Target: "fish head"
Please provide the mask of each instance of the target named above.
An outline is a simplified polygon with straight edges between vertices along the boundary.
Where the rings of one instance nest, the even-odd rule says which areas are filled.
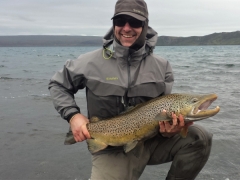
[[[178,101],[177,99],[175,106],[179,106],[177,107],[177,111],[175,111],[177,115],[181,114],[184,116],[185,122],[202,120],[203,119],[216,115],[220,110],[220,108],[218,105],[216,108],[212,109],[208,109],[209,107],[212,103],[214,101],[217,99],[217,95],[215,94],[198,95],[180,94],[176,94]]]

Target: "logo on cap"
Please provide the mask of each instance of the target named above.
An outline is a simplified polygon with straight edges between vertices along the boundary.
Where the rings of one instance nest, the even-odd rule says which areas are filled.
[[[136,9],[133,9],[134,12],[140,14],[144,15],[145,14],[141,11]]]

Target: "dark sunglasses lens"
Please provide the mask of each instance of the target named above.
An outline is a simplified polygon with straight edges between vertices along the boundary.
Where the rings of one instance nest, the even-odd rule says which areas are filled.
[[[123,27],[126,23],[126,19],[118,18],[120,19],[114,19],[114,25],[121,27]]]
[[[134,28],[144,27],[143,26],[143,22],[138,20],[131,19],[128,21],[130,26]]]
[[[144,22],[138,20],[132,19],[118,18],[119,19],[114,19],[114,25],[121,27],[123,27],[126,23],[127,21],[131,27],[136,28],[143,27],[144,23]]]

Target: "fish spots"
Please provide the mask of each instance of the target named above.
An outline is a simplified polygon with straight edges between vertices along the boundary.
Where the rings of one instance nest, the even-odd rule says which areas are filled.
[[[160,114],[164,110],[166,110],[167,116],[172,118],[172,111],[177,115],[182,114],[183,116],[187,114],[191,113],[193,108],[199,107],[199,101],[194,100],[199,99],[203,102],[210,99],[216,99],[215,95],[208,95],[208,96],[184,94],[171,94],[156,98],[144,103],[138,105],[130,110],[115,117],[103,120],[100,120],[96,122],[87,124],[88,130],[92,138],[104,143],[112,146],[116,146],[125,145],[137,140],[148,139],[146,138],[151,137],[158,132],[159,126],[159,122],[155,117]],[[206,118],[202,112],[201,119]],[[216,114],[214,110],[213,113]]]

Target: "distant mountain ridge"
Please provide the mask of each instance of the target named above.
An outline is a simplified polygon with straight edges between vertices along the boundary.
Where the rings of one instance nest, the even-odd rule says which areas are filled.
[[[35,47],[39,46],[39,47],[66,46],[101,46],[102,44],[102,37],[96,36],[75,36],[55,35],[21,35],[19,36],[0,36],[0,47],[31,47],[31,46]]]
[[[240,31],[235,31],[237,32],[229,32],[215,33],[208,35],[204,36],[200,36],[182,37],[178,37],[164,36],[160,36],[158,39],[157,46],[179,46],[198,45],[240,45]]]
[[[102,46],[102,37],[98,36],[75,36],[53,35],[22,35],[18,36],[0,36],[0,47],[37,47],[46,46],[48,47],[55,46]],[[215,33],[209,35],[203,36],[178,37],[170,36],[159,36],[158,39],[157,46],[194,46],[201,45],[240,45],[240,31],[233,32],[229,32]]]

